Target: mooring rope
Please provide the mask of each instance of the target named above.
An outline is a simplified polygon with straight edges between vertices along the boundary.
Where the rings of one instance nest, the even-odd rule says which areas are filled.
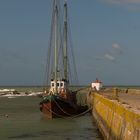
[[[76,115],[74,115],[68,113],[64,111],[55,100],[54,98],[55,103],[57,103],[56,105],[58,105],[61,109],[61,111],[62,109],[64,113],[68,115],[69,114],[69,118],[68,117],[64,117],[64,116],[57,113],[48,108],[45,104],[45,108],[46,107],[48,111],[61,118],[65,119],[73,119],[81,116],[86,114],[87,113],[91,110],[93,109],[91,108],[90,108],[83,112]]]
[[[61,118],[65,118],[64,119],[66,118],[64,117],[63,116],[56,113],[47,107],[47,105],[44,106],[46,107],[48,111]]]
[[[85,111],[81,113],[79,113],[79,114],[72,117],[70,118],[76,118],[86,114],[87,113],[93,109],[91,108],[90,108]]]
[[[64,113],[67,115],[71,116],[73,114],[70,114],[64,111],[60,106],[54,98],[54,101],[59,109]]]
[[[59,109],[65,113],[66,114],[73,117],[70,118],[75,118],[79,116],[83,115],[89,112],[92,108],[90,108],[85,111],[81,113],[79,113],[79,114],[74,116],[73,114],[70,114],[64,111],[60,106],[55,99],[54,100],[56,104],[59,108]]]

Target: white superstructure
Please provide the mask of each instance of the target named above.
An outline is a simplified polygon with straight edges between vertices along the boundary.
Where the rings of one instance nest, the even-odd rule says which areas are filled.
[[[102,87],[102,82],[97,79],[95,81],[91,83],[92,90],[93,89],[99,91]]]
[[[57,93],[58,92],[59,94],[62,90],[66,89],[66,82],[63,80],[57,80],[57,85],[56,84],[54,80],[50,82],[52,83],[51,84],[49,92],[51,94],[55,94],[55,90],[57,86]]]

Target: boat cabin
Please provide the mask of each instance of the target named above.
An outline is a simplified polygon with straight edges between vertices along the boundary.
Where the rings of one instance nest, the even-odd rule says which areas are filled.
[[[62,80],[58,80],[57,83],[57,85],[56,85],[54,80],[52,80],[51,83],[50,88],[50,92],[49,90],[50,94],[55,94],[55,90],[57,90],[57,93],[59,93],[63,90],[66,89],[66,83],[67,85],[66,81]]]

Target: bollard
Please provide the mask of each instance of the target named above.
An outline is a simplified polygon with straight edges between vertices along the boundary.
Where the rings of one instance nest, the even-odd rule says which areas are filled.
[[[113,99],[117,100],[118,101],[119,101],[118,90],[117,88],[114,88],[113,97]]]

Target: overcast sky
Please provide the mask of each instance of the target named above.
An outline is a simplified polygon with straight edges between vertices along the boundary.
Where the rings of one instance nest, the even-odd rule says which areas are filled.
[[[139,78],[140,70],[140,0],[68,0],[70,20],[73,44],[74,46],[79,80],[81,85],[85,84],[88,85],[97,77],[103,81],[104,85],[140,85],[140,76]],[[52,7],[52,0],[0,0],[0,85],[42,85],[44,80],[45,61],[47,52],[48,43],[50,32],[50,26]],[[65,1],[61,0],[62,4]]]

